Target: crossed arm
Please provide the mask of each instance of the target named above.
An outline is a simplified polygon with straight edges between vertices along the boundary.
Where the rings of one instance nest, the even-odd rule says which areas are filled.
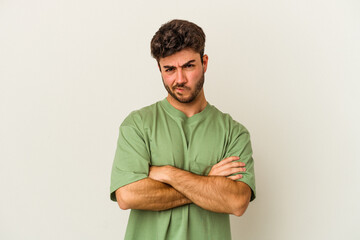
[[[116,198],[121,209],[137,209],[159,211],[174,208],[186,204],[193,203],[201,207],[210,211],[233,214],[240,217],[245,211],[249,203],[251,195],[251,191],[248,185],[242,182],[236,182],[235,180],[242,178],[242,174],[231,175],[233,174],[246,171],[244,162],[236,162],[240,157],[228,157],[213,166],[208,176],[201,176],[170,166],[166,166],[158,167],[154,166],[150,167],[149,177],[132,183],[119,188],[116,192]]]

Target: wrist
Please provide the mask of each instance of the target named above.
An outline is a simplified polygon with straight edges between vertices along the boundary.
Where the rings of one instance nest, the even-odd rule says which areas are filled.
[[[167,165],[163,167],[163,172],[161,180],[163,183],[170,184],[172,177],[173,176],[176,169],[175,167],[168,165]]]
[[[169,184],[169,182],[171,179],[171,175],[174,170],[177,168],[167,165],[165,166],[154,166],[150,167],[149,175],[149,179],[150,178],[157,181]]]

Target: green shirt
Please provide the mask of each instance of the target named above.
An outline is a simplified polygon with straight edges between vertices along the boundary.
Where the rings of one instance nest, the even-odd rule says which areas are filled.
[[[183,113],[175,108],[165,99],[154,104],[131,113],[121,125],[115,157],[112,169],[110,195],[112,200],[116,201],[115,191],[120,187],[148,177],[150,165],[158,166],[169,165],[200,175],[207,175],[213,165],[227,157],[234,156],[240,156],[240,161],[246,163],[246,171],[240,181],[247,183],[252,190],[252,201],[255,197],[255,189],[254,166],[249,134],[245,127],[232,119],[230,115],[222,113],[216,108],[208,103],[203,111],[189,118]],[[125,239],[158,240],[168,239],[173,240],[201,240],[218,239],[225,240],[231,238],[229,215],[221,213],[212,212],[201,208],[194,204],[187,204],[173,209],[161,211],[131,210],[128,224]]]

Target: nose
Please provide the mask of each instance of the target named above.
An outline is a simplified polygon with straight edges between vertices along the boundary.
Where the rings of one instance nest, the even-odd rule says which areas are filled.
[[[177,71],[176,79],[176,83],[179,84],[183,84],[187,82],[187,79],[185,74],[182,69],[181,69]]]

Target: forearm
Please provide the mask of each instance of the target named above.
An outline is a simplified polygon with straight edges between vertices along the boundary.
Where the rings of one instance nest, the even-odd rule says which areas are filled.
[[[234,181],[225,177],[211,176],[201,176],[179,169],[172,167],[167,167],[167,174],[160,180],[170,185],[189,199],[195,204],[205,209],[216,212],[227,213],[233,214],[239,216],[245,211],[248,205],[251,194],[250,188],[244,183]]]
[[[121,209],[136,209],[157,211],[170,209],[187,204],[192,202],[182,194],[176,190],[172,187],[164,183],[148,178],[132,183],[119,188],[116,192],[117,201]]]

